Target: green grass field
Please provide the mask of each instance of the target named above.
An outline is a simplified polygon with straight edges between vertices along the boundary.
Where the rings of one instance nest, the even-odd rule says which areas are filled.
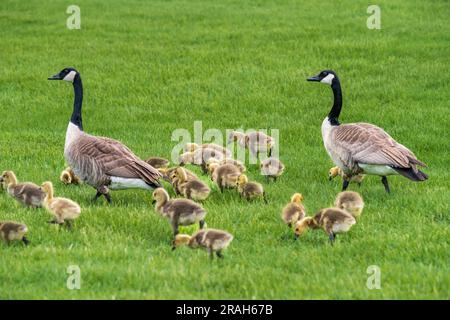
[[[29,227],[30,246],[0,244],[0,299],[337,299],[450,299],[449,246],[450,235],[449,166],[450,36],[449,1],[377,1],[381,8],[381,30],[369,30],[366,25],[368,1],[258,1],[246,4],[242,1],[76,1],[81,9],[81,30],[66,29],[68,1],[1,1],[0,5],[0,109],[0,170],[13,169],[21,181],[54,181],[56,194],[77,200],[84,209],[72,232],[46,223],[51,216],[44,210],[24,209],[4,193],[0,194],[0,220],[24,221]],[[221,194],[216,187],[206,204],[208,226],[230,231],[235,237],[223,260],[210,262],[204,251],[185,248],[172,252],[169,245],[171,234],[169,223],[155,214],[150,193],[142,190],[113,192],[113,206],[104,201],[90,202],[96,191],[88,186],[63,186],[57,179],[65,164],[63,152],[66,127],[72,110],[73,90],[68,83],[50,82],[45,79],[68,65],[79,69],[84,83],[84,127],[87,132],[119,139],[143,158],[153,155],[169,156],[175,143],[170,136],[177,127],[193,131],[194,120],[202,121],[204,129],[278,129],[280,133],[280,158],[288,168],[277,183],[266,184],[256,165],[250,166],[249,177],[265,184],[270,204],[244,202],[233,190]],[[390,179],[392,194],[387,196],[378,177],[367,177],[362,187],[350,185],[365,198],[366,208],[357,224],[331,247],[324,232],[310,232],[297,242],[280,218],[281,209],[294,192],[303,192],[308,213],[313,214],[319,209],[331,205],[342,184],[326,180],[328,169],[333,165],[323,146],[320,127],[333,101],[330,88],[304,81],[326,67],[335,70],[341,78],[344,100],[341,122],[363,121],[377,124],[410,149],[430,167],[424,170],[431,178],[424,183],[414,183],[398,176]],[[81,270],[81,290],[69,290],[66,286],[68,265],[78,265]],[[366,286],[370,264],[381,268],[381,290],[369,290]]]

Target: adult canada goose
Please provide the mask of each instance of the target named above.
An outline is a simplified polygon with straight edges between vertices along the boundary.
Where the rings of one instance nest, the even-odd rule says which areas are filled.
[[[98,137],[88,134],[83,131],[82,119],[82,108],[83,90],[81,78],[79,72],[72,68],[65,68],[53,76],[48,78],[48,80],[64,80],[72,83],[74,88],[74,104],[72,116],[68,125],[65,142],[64,153],[66,160],[77,176],[83,181],[95,188],[97,191],[94,201],[103,195],[110,204],[111,198],[109,194],[109,189],[115,190],[132,188],[153,189],[160,186],[159,179],[162,175],[153,167],[137,157],[132,151],[120,142],[106,137]]]
[[[309,81],[315,81],[330,85],[333,91],[334,97],[334,103],[328,115],[324,120],[322,124],[322,134],[325,147],[328,153],[335,164],[343,170],[345,174],[349,177],[360,174],[364,174],[379,175],[386,191],[390,193],[387,177],[389,175],[401,175],[413,181],[422,181],[427,180],[428,176],[416,168],[417,165],[426,167],[409,149],[395,141],[391,136],[382,129],[374,125],[367,123],[340,124],[338,119],[342,108],[342,93],[339,79],[334,71],[328,70],[324,70],[317,75],[306,79]],[[343,191],[348,187],[349,180],[343,180]]]

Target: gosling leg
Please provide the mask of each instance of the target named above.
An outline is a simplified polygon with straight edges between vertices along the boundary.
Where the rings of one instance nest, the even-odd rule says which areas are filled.
[[[178,222],[173,222],[172,225],[174,240],[175,240],[176,235],[180,234],[179,233],[179,227]]]
[[[382,184],[383,183],[385,190],[388,194],[390,194],[390,190],[387,178],[386,176],[383,176],[381,180]]]
[[[205,221],[204,220],[200,220],[199,223],[199,228],[202,229],[204,228]]]
[[[333,245],[335,240],[335,235],[332,231],[329,235],[330,244]]]
[[[26,246],[31,242],[24,236],[23,235],[22,241],[25,245]]]
[[[208,248],[207,250],[209,254],[209,255],[211,262],[214,258],[214,253],[212,249],[213,248]]]
[[[263,198],[266,205],[268,204],[268,200],[267,199],[265,191],[263,194]]]

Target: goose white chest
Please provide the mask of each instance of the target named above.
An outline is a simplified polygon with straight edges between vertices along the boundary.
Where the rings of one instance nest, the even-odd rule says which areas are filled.
[[[324,146],[326,150],[333,162],[345,172],[347,168],[346,166],[341,160],[337,153],[333,151],[332,130],[337,127],[332,125],[331,124],[327,116],[323,121],[321,127],[322,135]]]
[[[65,144],[64,148],[64,152],[67,153],[69,146],[80,136],[82,132],[76,125],[71,122],[69,122],[66,132]]]

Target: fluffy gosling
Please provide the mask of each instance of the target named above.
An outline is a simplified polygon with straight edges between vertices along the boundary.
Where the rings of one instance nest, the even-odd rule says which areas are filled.
[[[220,166],[221,165],[226,164],[231,164],[237,167],[240,171],[242,173],[246,172],[246,167],[241,161],[230,158],[226,158],[218,162]]]
[[[249,149],[249,150],[254,156],[258,157],[260,153],[269,151],[269,157],[271,156],[273,148],[275,144],[275,139],[261,131],[252,131],[246,134],[238,131],[231,131],[228,138],[228,143],[237,142],[240,147]]]
[[[259,198],[263,198],[264,201],[267,205],[267,201],[265,193],[263,187],[260,183],[254,182],[250,182],[249,183],[248,178],[245,174],[241,174],[238,178],[238,179],[236,183],[238,192],[239,193],[241,197],[243,197],[249,201],[253,199]]]
[[[228,144],[233,143],[237,143],[239,147],[244,148],[246,148],[246,144],[245,142],[246,138],[246,134],[242,132],[238,131],[232,131],[229,133],[228,140]]]
[[[337,196],[335,200],[335,207],[342,209],[350,213],[354,217],[356,218],[360,216],[362,212],[364,207],[364,203],[363,199],[359,193],[351,191],[343,191],[345,192],[340,192]]]
[[[176,176],[176,174],[175,173],[178,167],[177,165],[177,167],[165,168],[159,168],[158,171],[163,175],[163,179],[173,185],[173,180]],[[189,180],[198,180],[198,176],[196,174],[189,170],[185,168],[184,168]]]
[[[173,250],[179,246],[186,245],[193,249],[200,248],[204,249],[208,252],[211,259],[213,259],[215,253],[218,258],[223,258],[222,251],[227,248],[233,239],[233,235],[227,232],[222,230],[212,229],[204,229],[198,231],[191,236],[184,234],[180,234],[176,236],[174,241]]]
[[[8,246],[10,242],[15,240],[22,241],[25,245],[29,245],[29,241],[25,236],[28,231],[28,227],[24,224],[13,222],[0,222],[0,238],[4,240]]]
[[[275,144],[275,139],[261,131],[253,131],[246,134],[245,145],[254,156],[258,157],[260,153],[268,153],[269,157],[272,155],[272,151]]]
[[[145,160],[145,162],[149,164],[156,169],[167,168],[169,167],[170,161],[167,159],[159,157],[151,157]]]
[[[165,189],[161,188],[156,188],[153,193],[153,200],[152,204],[154,204],[156,212],[170,221],[174,237],[179,233],[179,226],[186,226],[198,223],[201,230],[203,227],[205,222],[204,220],[207,213],[205,209],[200,205],[189,199],[170,199],[169,195]]]
[[[226,148],[217,144],[212,143],[208,143],[200,145],[199,145],[195,143],[187,143],[184,148],[184,151],[187,152],[193,152],[198,149],[201,148],[201,149],[208,148],[213,149],[217,151],[227,157],[231,156],[231,151]]]
[[[189,164],[200,166],[203,172],[207,174],[207,163],[212,159],[223,160],[226,156],[221,152],[211,148],[199,148],[192,152],[186,152],[180,155],[179,160],[179,165],[182,166]]]
[[[261,174],[266,176],[268,180],[269,179],[272,178],[276,182],[277,178],[283,174],[285,167],[285,165],[278,159],[273,157],[269,157],[261,162],[260,166],[261,170]]]
[[[214,181],[220,189],[222,193],[225,188],[236,188],[237,179],[241,174],[239,168],[231,164],[220,165],[214,162],[209,164],[208,169],[210,173],[212,181]]]
[[[206,184],[199,180],[195,179],[189,179],[189,178],[184,168],[178,167],[174,174],[176,176],[172,180],[175,189],[177,193],[182,195],[188,199],[199,201],[203,201],[207,199],[211,191],[211,190]]]
[[[15,176],[14,172],[10,171],[4,171],[0,179],[1,184],[6,188],[8,194],[14,199],[20,203],[28,207],[34,208],[41,207],[45,196],[45,193],[36,184],[29,182],[18,183],[17,177]]]
[[[81,183],[81,180],[75,174],[71,168],[72,167],[68,167],[62,171],[60,175],[60,181],[64,184],[73,184],[77,185]]]
[[[353,176],[349,178],[343,171],[340,167],[336,166],[337,167],[330,168],[328,176],[330,181],[336,177],[337,176],[341,176],[342,179],[349,182],[354,182],[361,186],[361,182],[362,182],[365,176],[364,174],[360,174]]]
[[[284,207],[282,211],[282,215],[281,215],[283,220],[288,226],[290,228],[298,221],[304,218],[306,214],[306,212],[302,202],[304,199],[303,195],[299,193],[295,193],[291,198],[291,201]]]
[[[80,206],[75,202],[69,199],[60,197],[54,197],[54,193],[53,184],[49,181],[43,183],[41,188],[46,194],[45,198],[43,202],[44,207],[54,216],[53,220],[48,222],[61,225],[66,224],[70,229],[72,225],[72,221],[79,217],[81,212]]]
[[[302,235],[308,228],[315,229],[322,228],[326,232],[329,237],[331,245],[333,244],[338,233],[344,233],[350,230],[350,229],[356,222],[355,218],[350,214],[342,209],[336,208],[327,208],[321,210],[313,217],[306,217],[297,222],[295,226],[295,239]]]

